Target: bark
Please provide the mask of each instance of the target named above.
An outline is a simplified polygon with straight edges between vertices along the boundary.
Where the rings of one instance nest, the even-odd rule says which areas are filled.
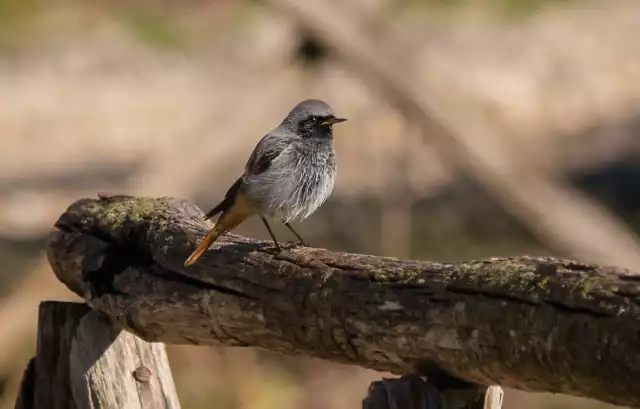
[[[588,397],[625,406],[640,406],[637,382],[640,376],[640,276],[626,270],[546,257],[512,257],[453,263],[402,260],[297,246],[275,255],[273,244],[230,234],[222,237],[193,267],[183,268],[183,262],[211,226],[202,221],[203,212],[187,201],[170,198],[142,198],[102,195],[100,199],[84,199],[72,204],[60,218],[48,242],[48,256],[57,277],[93,308],[147,341],[200,345],[252,346],[282,353],[307,355],[393,373],[425,375],[438,390],[441,382],[451,384],[498,385],[524,390],[554,392]]]

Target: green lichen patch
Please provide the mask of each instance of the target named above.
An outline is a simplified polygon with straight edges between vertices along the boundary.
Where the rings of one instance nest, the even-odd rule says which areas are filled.
[[[158,233],[158,231],[165,228],[170,217],[173,199],[169,198],[129,197],[121,197],[103,201],[96,201],[84,205],[82,210],[87,220],[87,225],[96,227],[105,234],[118,239],[123,234],[128,235],[132,229],[140,230],[144,227],[145,231]],[[141,226],[143,222],[146,226]]]

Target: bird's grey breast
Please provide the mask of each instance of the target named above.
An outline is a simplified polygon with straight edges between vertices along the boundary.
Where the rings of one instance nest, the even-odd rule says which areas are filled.
[[[246,175],[246,193],[258,207],[259,212],[266,216],[277,217],[285,221],[303,220],[316,211],[326,200],[333,190],[336,172],[336,157],[331,139],[321,140],[302,140],[298,138],[291,138],[280,144],[281,150],[280,154],[273,159],[268,169],[258,175]]]

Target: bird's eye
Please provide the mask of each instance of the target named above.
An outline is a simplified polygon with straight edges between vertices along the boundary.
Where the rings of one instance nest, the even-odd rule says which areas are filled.
[[[318,122],[319,118],[319,117],[314,115],[314,116],[311,117],[311,121],[314,122]]]

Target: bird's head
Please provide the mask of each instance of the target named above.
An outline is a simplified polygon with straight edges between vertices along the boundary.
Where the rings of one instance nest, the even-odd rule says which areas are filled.
[[[310,99],[301,102],[294,107],[289,113],[283,122],[284,126],[293,131],[302,138],[332,138],[332,125],[346,121],[346,119],[336,117],[331,107],[326,103],[320,100]]]

